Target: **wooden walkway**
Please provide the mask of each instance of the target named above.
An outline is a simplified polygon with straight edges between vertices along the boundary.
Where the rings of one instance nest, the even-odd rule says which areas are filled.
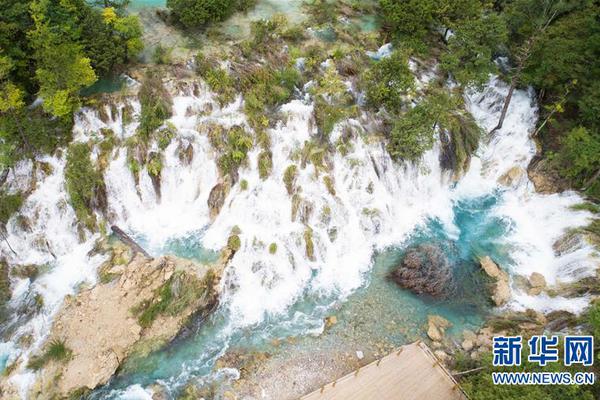
[[[301,400],[441,400],[466,400],[467,398],[451,375],[438,361],[427,346],[420,341],[401,347],[385,357],[363,367],[358,370],[324,386],[320,389],[302,397]]]

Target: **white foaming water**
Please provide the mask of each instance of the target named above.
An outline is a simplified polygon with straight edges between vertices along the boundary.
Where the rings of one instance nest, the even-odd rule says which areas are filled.
[[[18,327],[13,335],[13,354],[22,352],[17,340],[30,335],[33,345],[22,355],[23,359],[20,369],[23,373],[12,378],[20,388],[22,397],[25,398],[26,389],[33,382],[34,375],[25,371],[23,365],[26,365],[30,351],[38,348],[43,342],[51,327],[52,316],[56,313],[66,295],[75,293],[78,286],[83,283],[95,284],[96,280],[96,269],[103,260],[101,256],[87,256],[99,235],[90,235],[86,238],[79,238],[75,214],[68,201],[65,189],[64,172],[65,158],[44,157],[39,160],[50,165],[51,172],[47,176],[40,171],[35,172],[36,186],[25,202],[20,212],[22,221],[12,218],[7,225],[7,242],[0,243],[0,248],[9,265],[32,265],[45,266],[49,270],[33,282],[28,279],[17,280],[14,284],[13,296],[11,305],[22,312],[29,311],[37,305],[42,308],[22,325]],[[43,299],[43,303],[33,300],[36,295]],[[19,316],[15,312],[12,316],[14,322]]]
[[[268,316],[282,313],[306,294],[344,299],[366,282],[374,251],[399,243],[430,218],[438,218],[452,236],[457,236],[461,228],[453,223],[455,201],[495,194],[501,198],[492,212],[511,223],[511,229],[505,240],[515,264],[507,266],[515,274],[543,273],[549,283],[572,280],[593,273],[596,263],[590,256],[592,249],[587,247],[557,257],[551,246],[567,229],[588,223],[589,214],[568,208],[582,200],[574,193],[539,196],[525,176],[511,187],[505,188],[497,183],[498,178],[514,166],[526,167],[536,151],[528,135],[535,124],[537,111],[530,94],[520,91],[515,93],[503,128],[487,143],[482,144],[467,174],[454,186],[450,176],[439,167],[439,145],[426,153],[418,165],[393,163],[383,145],[361,127],[361,120],[344,121],[353,129],[352,147],[345,157],[336,152],[331,161],[330,175],[334,181],[335,197],[329,193],[323,181],[324,172],[309,164],[303,170],[297,156],[307,140],[316,133],[312,120],[312,105],[307,101],[294,100],[282,107],[283,121],[269,131],[273,156],[273,171],[265,181],[259,177],[257,165],[259,149],[250,151],[247,165],[239,170],[239,179],[248,181],[248,190],[241,190],[239,183],[232,187],[217,218],[211,224],[207,204],[208,195],[218,180],[216,157],[205,135],[207,123],[217,123],[227,127],[237,124],[246,126],[241,97],[224,109],[218,108],[203,85],[199,91],[186,88],[174,100],[174,115],[171,121],[179,132],[164,152],[161,180],[162,197],[158,198],[146,171],[141,171],[138,189],[128,167],[125,148],[116,148],[104,176],[108,195],[109,222],[147,239],[151,250],[161,248],[166,241],[208,227],[201,239],[205,247],[218,249],[225,245],[232,228],[240,227],[242,245],[229,265],[223,285],[222,305],[230,311],[229,331],[259,323]],[[13,217],[8,225],[8,239],[19,255],[12,254],[3,242],[1,248],[11,264],[50,263],[50,270],[27,289],[20,285],[21,297],[34,290],[44,296],[44,309],[14,334],[14,341],[24,334],[33,332],[36,346],[41,342],[62,299],[84,281],[93,283],[101,257],[86,257],[96,238],[92,236],[81,242],[77,235],[74,212],[68,204],[63,175],[64,158],[44,158],[54,167],[50,176],[39,176],[37,189],[30,195],[22,211],[31,221],[31,232],[24,231]],[[506,86],[494,79],[485,91],[467,96],[468,107],[483,128],[488,129],[496,123],[506,90]],[[76,140],[85,141],[102,127],[110,127],[121,138],[127,138],[135,128],[135,123],[122,127],[122,113],[103,123],[92,110],[84,110],[77,117]],[[586,307],[587,299],[531,297],[517,291],[511,306],[517,308],[531,307],[545,311],[562,308],[577,312]],[[301,200],[297,218],[292,222],[292,201],[283,184],[285,169],[292,164],[299,166],[296,184]],[[188,144],[193,147],[193,158],[189,166],[182,163],[178,152]],[[314,245],[314,262],[306,257],[305,232],[310,229]],[[34,377],[24,372],[17,376],[25,390]],[[270,243],[277,243],[277,251],[273,256],[268,249]],[[339,124],[331,135],[335,138],[342,134]],[[207,115],[199,113],[210,105],[214,111]],[[139,110],[139,103],[132,101],[133,110]],[[132,386],[131,393],[143,393]]]

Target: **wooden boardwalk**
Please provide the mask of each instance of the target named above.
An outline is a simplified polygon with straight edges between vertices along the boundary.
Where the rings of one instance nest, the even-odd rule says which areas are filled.
[[[402,347],[392,353],[309,394],[302,397],[301,400],[437,400],[466,400],[467,398],[451,375],[438,361],[427,346],[419,341]]]

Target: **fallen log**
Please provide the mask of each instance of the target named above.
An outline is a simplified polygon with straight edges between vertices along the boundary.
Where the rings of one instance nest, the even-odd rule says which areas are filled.
[[[128,235],[116,225],[112,225],[111,228],[112,232],[125,244],[131,248],[135,253],[139,253],[143,254],[147,258],[152,259],[152,257],[136,242]]]

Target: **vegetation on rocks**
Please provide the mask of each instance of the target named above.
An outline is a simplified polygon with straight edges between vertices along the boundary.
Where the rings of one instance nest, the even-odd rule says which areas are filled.
[[[4,192],[0,192],[0,225],[6,224],[12,215],[18,211],[22,205],[24,200],[22,194],[19,193],[11,194]]]
[[[145,139],[149,138],[153,134],[155,130],[162,126],[165,120],[171,117],[172,113],[172,108],[171,99],[164,87],[158,70],[149,70],[143,80],[139,95],[141,106],[140,125],[138,131]]]
[[[94,211],[97,208],[102,208],[105,204],[105,191],[104,182],[101,174],[93,164],[91,158],[91,151],[88,145],[84,143],[73,143],[68,150],[65,171],[65,176],[67,191],[72,206],[79,220],[89,229],[94,229],[96,222]]]
[[[294,187],[297,176],[297,166],[292,164],[285,169],[283,180],[287,191],[290,196],[294,193],[295,189]]]
[[[27,367],[34,370],[38,370],[44,367],[48,362],[52,361],[56,361],[60,362],[65,361],[71,356],[71,352],[66,346],[64,341],[58,340],[53,340],[48,344],[46,349],[41,355],[32,357],[28,362]]]
[[[186,28],[191,29],[203,27],[211,23],[222,21],[229,17],[236,11],[246,11],[252,7],[256,2],[256,0],[167,0],[167,7],[170,9],[172,17]]]
[[[160,315],[176,315],[212,290],[215,277],[213,270],[209,270],[202,280],[182,271],[176,272],[160,287],[156,290],[154,298],[140,304],[132,310],[133,314],[137,316],[139,324],[142,328],[146,328],[152,325],[153,321]]]

